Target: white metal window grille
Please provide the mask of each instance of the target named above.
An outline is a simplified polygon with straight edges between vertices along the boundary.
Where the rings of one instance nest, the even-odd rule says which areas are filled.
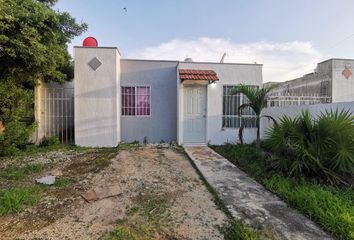
[[[150,87],[148,86],[137,86],[135,87],[122,87],[122,115],[125,116],[150,116],[151,112],[151,104]]]
[[[233,86],[229,85],[230,86],[223,86],[223,111],[222,124],[223,128],[240,128],[242,124],[246,128],[256,128],[256,115],[252,109],[248,107],[243,110],[241,115],[238,114],[238,108],[243,104],[248,102],[247,97],[242,94],[232,94],[233,89],[237,88],[237,86]]]

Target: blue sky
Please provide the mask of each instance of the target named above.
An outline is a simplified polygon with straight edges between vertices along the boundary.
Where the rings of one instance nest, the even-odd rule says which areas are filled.
[[[354,0],[348,0],[218,0],[87,0],[83,1],[73,0],[60,0],[55,7],[61,11],[68,11],[79,21],[83,21],[89,23],[89,29],[84,35],[74,39],[68,50],[72,51],[72,45],[81,45],[83,38],[87,36],[93,36],[97,38],[100,46],[114,46],[118,47],[124,58],[168,59],[183,60],[186,56],[191,57],[196,61],[219,61],[223,53],[226,52],[225,62],[243,62],[250,63],[255,62],[264,64],[264,81],[284,81],[304,74],[313,70],[317,62],[331,57],[342,58],[354,58]],[[123,11],[123,7],[127,8],[127,12]]]

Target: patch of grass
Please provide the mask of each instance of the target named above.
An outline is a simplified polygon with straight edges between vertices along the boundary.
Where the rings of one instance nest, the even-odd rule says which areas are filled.
[[[56,144],[58,145],[54,145],[42,146],[42,147],[34,145],[31,145],[26,148],[26,150],[18,153],[19,156],[24,155],[26,155],[25,156],[38,154],[45,153],[53,151],[65,151],[63,152],[70,151],[81,152],[85,152],[93,148],[75,146],[77,145],[60,144]]]
[[[12,159],[22,157],[35,156],[40,154],[44,154],[49,152],[56,151],[68,152],[72,151],[79,152],[85,152],[93,149],[92,148],[82,147],[81,147],[73,145],[63,145],[63,144],[40,147],[36,145],[32,144],[29,145],[28,144],[24,150],[18,151],[10,156],[2,156],[0,157],[0,161],[5,161],[9,159]]]
[[[19,187],[10,189],[0,190],[0,215],[4,215],[12,213],[17,213],[23,210],[26,206],[30,206],[33,205],[38,202],[44,190],[44,187],[37,186],[34,186],[30,187]]]
[[[272,175],[274,172],[270,168],[266,160],[266,156],[261,152],[256,150],[255,145],[241,145],[227,144],[222,146],[211,146],[214,150],[244,171],[246,172],[256,179],[261,180],[267,177]]]
[[[156,227],[160,226],[161,223],[166,221],[168,217],[167,210],[169,206],[168,202],[168,198],[164,196],[150,195],[144,195],[146,196],[141,196],[138,198],[138,202],[136,206],[134,207],[136,208],[135,212],[138,214],[148,222]]]
[[[57,178],[53,186],[61,188],[65,187],[75,182],[73,179],[65,177],[61,177]]]
[[[317,222],[327,231],[333,234],[339,239],[348,240],[354,240],[354,190],[349,187],[332,186],[311,182],[304,179],[296,180],[275,171],[269,166],[265,155],[257,151],[253,145],[233,145],[229,144],[224,146],[213,146],[213,149],[228,159],[233,163],[253,177],[261,183],[268,189],[276,194],[287,202],[293,207],[299,210],[313,220]]]
[[[116,156],[118,152],[117,148],[101,148],[97,149],[92,149],[86,153],[81,155],[74,161],[65,168],[66,171],[70,171],[75,173],[76,174],[86,174],[90,172],[92,172],[96,173],[106,167],[111,163],[111,159]]]
[[[103,239],[108,240],[151,240],[155,239],[154,236],[154,229],[150,226],[145,224],[141,225],[134,225],[130,224],[126,221],[121,221],[118,227],[111,232],[106,238]]]
[[[0,178],[3,178],[7,180],[18,180],[29,175],[35,174],[40,172],[43,170],[44,166],[40,164],[30,164],[23,167],[20,167],[12,166],[0,171]]]
[[[278,176],[273,176],[273,177],[264,181],[266,187],[280,196],[293,206],[321,224],[326,230],[336,235],[340,239],[354,239],[354,202],[353,200],[354,192],[348,188],[349,189],[337,189],[333,187],[315,184],[306,183],[305,181],[295,182],[286,177]]]
[[[127,219],[121,220],[117,222],[117,227],[104,239],[109,240],[118,240],[122,239],[143,240],[149,240],[156,239],[156,234],[163,235],[162,229],[168,221],[169,215],[167,210],[169,205],[168,197],[164,196],[151,195],[139,196],[136,200],[135,205],[128,209],[127,215],[129,216],[129,220]]]
[[[221,230],[224,235],[224,239],[227,240],[249,240],[270,239],[275,239],[271,232],[270,231],[265,229],[263,230],[257,230],[250,227],[244,225],[239,222],[235,221],[230,221],[229,223],[224,226]]]
[[[137,141],[133,141],[135,142],[127,143],[122,143],[118,144],[117,149],[120,150],[135,150],[139,148],[140,147],[141,147],[140,143]]]
[[[95,157],[89,160],[89,162],[91,162],[93,169],[93,171],[97,172],[109,165],[111,161],[110,160],[114,157],[115,157],[117,153],[117,149],[115,148],[102,148],[98,150],[98,155]]]

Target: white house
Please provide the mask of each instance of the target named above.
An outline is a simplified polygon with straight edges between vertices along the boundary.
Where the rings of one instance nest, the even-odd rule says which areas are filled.
[[[115,146],[121,142],[141,141],[145,139],[149,142],[175,141],[182,145],[193,144],[222,144],[228,141],[236,141],[238,130],[242,121],[249,118],[254,119],[253,111],[248,111],[248,115],[237,116],[237,107],[245,101],[242,95],[230,96],[230,90],[237,85],[242,84],[258,86],[262,86],[262,64],[221,63],[210,63],[204,62],[122,59],[118,49],[114,47],[74,47],[75,68],[74,90],[75,112],[75,144],[82,146],[97,146],[106,147]],[[255,122],[248,120],[244,135],[246,142],[253,141],[255,136]]]

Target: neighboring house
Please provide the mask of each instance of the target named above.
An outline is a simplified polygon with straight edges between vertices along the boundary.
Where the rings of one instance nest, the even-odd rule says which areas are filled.
[[[353,74],[354,68],[354,59],[340,59],[334,58],[318,63],[315,71],[298,78],[280,83],[276,83],[276,88],[272,91],[270,99],[270,106],[300,105],[305,104],[330,103],[354,101],[354,78]],[[268,84],[275,84],[273,83],[265,83]]]
[[[228,141],[237,141],[238,130],[242,120],[248,123],[244,135],[246,142],[252,142],[255,137],[255,122],[244,119],[254,119],[253,111],[246,111],[242,117],[237,115],[238,106],[247,100],[241,95],[231,96],[229,90],[240,84],[262,86],[262,64],[212,63],[121,59],[118,49],[113,47],[74,47],[75,69],[75,101],[75,144],[82,146],[98,146],[105,147],[116,146],[119,142],[144,141],[145,138],[148,142],[175,141],[179,144],[222,144]]]

